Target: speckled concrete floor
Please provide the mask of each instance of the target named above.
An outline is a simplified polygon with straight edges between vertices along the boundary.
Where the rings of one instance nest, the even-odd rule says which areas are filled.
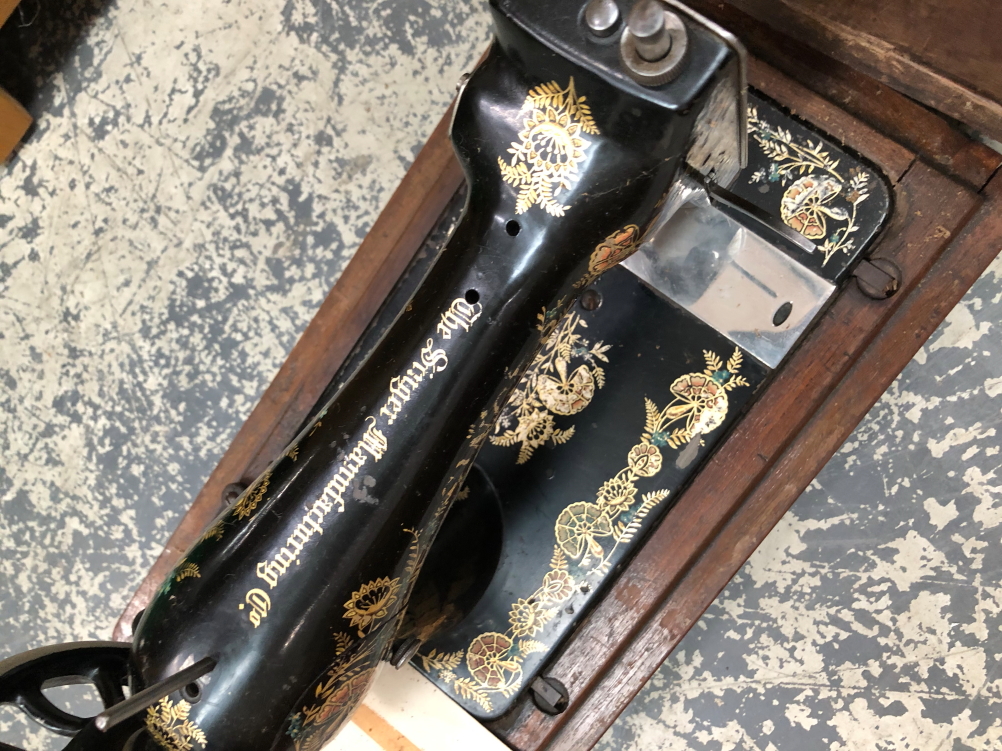
[[[114,619],[444,111],[457,80],[483,50],[489,33],[485,7],[456,0],[286,0],[285,4],[238,0],[87,3],[77,0],[57,9],[42,2],[40,11],[93,20],[40,92],[38,129],[0,174],[0,657],[48,642],[108,637]],[[997,749],[1002,743],[1002,568],[999,440],[1002,267],[986,274],[603,741],[602,749],[776,749]],[[0,712],[0,739],[32,749],[58,748],[4,707]]]

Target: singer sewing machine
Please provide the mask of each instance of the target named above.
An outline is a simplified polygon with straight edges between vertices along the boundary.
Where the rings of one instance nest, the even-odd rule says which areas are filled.
[[[365,243],[198,498],[115,630],[120,642],[54,647],[0,662],[0,697],[71,740],[68,749],[318,749],[335,735],[363,698],[380,660],[411,665],[515,749],[580,749],[592,746],[990,260],[1002,234],[997,207],[999,157],[915,103],[761,24],[754,9],[652,0],[492,1],[496,38]],[[106,709],[94,718],[76,718],[50,704],[41,688],[76,679],[95,683]],[[744,44],[815,89],[811,90],[747,54]]]

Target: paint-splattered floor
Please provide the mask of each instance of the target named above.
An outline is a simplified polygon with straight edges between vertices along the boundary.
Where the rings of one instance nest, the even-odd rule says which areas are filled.
[[[34,105],[39,125],[14,161],[0,169],[0,657],[46,643],[109,636],[112,624],[185,509],[391,193],[488,39],[486,8],[457,0],[316,0],[142,3],[75,0],[60,7],[41,3],[35,54],[65,47]],[[602,749],[994,749],[1002,745],[1002,571],[998,420],[1002,404],[1001,267],[986,274],[609,734]],[[0,709],[0,739],[32,749],[57,748],[8,708]]]

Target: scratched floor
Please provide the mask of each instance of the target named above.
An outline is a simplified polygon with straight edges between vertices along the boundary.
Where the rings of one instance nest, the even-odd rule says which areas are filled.
[[[0,657],[52,642],[109,637],[112,624],[194,495],[353,252],[450,100],[457,80],[483,50],[489,33],[484,4],[453,0],[209,0],[201,3],[26,0],[30,11],[14,21],[39,24],[28,53],[60,54],[42,74],[34,109],[39,125],[15,159],[0,170]],[[998,749],[1002,744],[1002,486],[997,425],[1002,404],[1002,265],[985,275],[603,741],[603,749],[731,751]],[[33,750],[60,748],[8,708],[0,708],[0,739]]]

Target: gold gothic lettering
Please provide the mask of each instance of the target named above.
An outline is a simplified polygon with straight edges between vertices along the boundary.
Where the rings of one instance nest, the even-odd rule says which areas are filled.
[[[314,535],[322,535],[325,518],[336,509],[339,514],[345,507],[345,494],[351,490],[354,479],[369,461],[378,462],[389,447],[384,433],[376,427],[377,418],[371,415],[366,418],[367,427],[350,451],[343,455],[335,472],[313,504],[306,507],[306,513],[279,550],[268,560],[258,562],[255,574],[273,590],[291,566],[299,564],[301,554]],[[377,414],[387,417],[387,424],[392,425],[406,404],[416,393],[423,381],[446,369],[449,363],[445,349],[435,348],[435,339],[429,338],[419,354],[403,374],[393,377],[388,386],[389,395]],[[446,339],[452,339],[452,332],[462,329],[468,332],[471,326],[481,315],[482,305],[469,303],[458,297],[443,314],[436,330]],[[271,600],[262,589],[252,589],[246,593],[246,603],[252,606],[248,617],[255,629],[271,608]]]
[[[247,592],[245,599],[246,603],[252,607],[248,618],[256,629],[260,624],[262,619],[266,617],[271,607],[270,597],[263,590],[254,588]]]
[[[436,330],[444,339],[449,340],[452,336],[452,332],[462,328],[467,332],[475,321],[481,316],[482,306],[478,303],[468,303],[464,298],[457,298],[442,315]]]
[[[389,395],[378,413],[387,418],[387,424],[392,425],[405,405],[412,397],[426,377],[432,379],[435,373],[445,370],[448,365],[448,357],[443,349],[434,349],[434,340],[429,338],[425,347],[420,350],[419,359],[412,362],[405,374],[396,376],[391,379],[389,385]]]

